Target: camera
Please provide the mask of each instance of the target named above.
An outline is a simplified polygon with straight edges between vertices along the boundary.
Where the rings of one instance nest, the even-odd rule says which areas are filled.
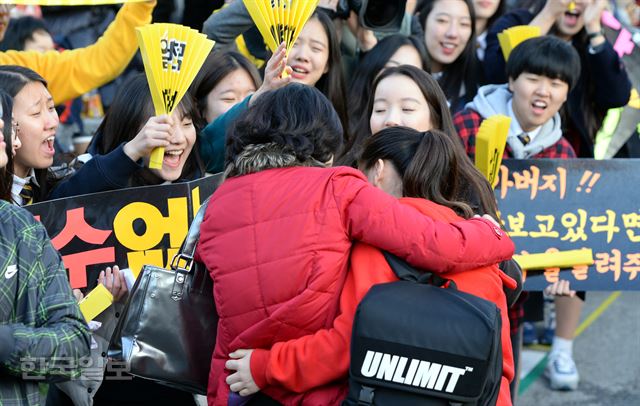
[[[399,31],[404,17],[406,5],[406,0],[340,0],[336,12],[336,16],[345,19],[349,17],[350,11],[354,11],[358,14],[360,24],[365,28],[380,32],[395,32]]]

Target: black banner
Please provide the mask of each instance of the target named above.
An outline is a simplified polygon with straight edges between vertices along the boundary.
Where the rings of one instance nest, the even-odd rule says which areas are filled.
[[[220,179],[220,174],[187,183],[152,186],[112,191],[44,202],[25,207],[45,225],[55,248],[61,252],[73,288],[95,287],[99,271],[114,264],[131,268],[136,276],[144,264],[167,267],[183,241],[195,213],[203,201],[213,193]]]
[[[505,160],[499,174],[499,182],[495,190],[499,205],[502,221],[516,245],[516,254],[592,248],[595,264],[590,266],[576,266],[569,270],[552,269],[526,273],[525,290],[540,290],[560,277],[570,281],[572,288],[579,290],[640,290],[638,274],[640,270],[640,159],[614,160],[595,160],[585,159],[559,160],[541,159],[537,160]]]

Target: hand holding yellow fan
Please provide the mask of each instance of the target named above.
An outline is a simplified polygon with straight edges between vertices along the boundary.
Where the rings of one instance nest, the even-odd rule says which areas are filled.
[[[475,165],[488,180],[493,187],[497,180],[497,174],[500,167],[505,148],[511,120],[509,117],[502,115],[495,115],[485,119],[482,123],[476,136]]]
[[[280,43],[285,43],[287,55],[298,37],[303,27],[318,5],[319,0],[243,0],[244,3],[249,13],[271,51],[275,52]]]
[[[152,24],[136,29],[137,36],[154,105],[156,115],[171,114],[186,92],[213,47],[214,43],[196,30],[176,24]],[[164,148],[156,148],[151,155],[149,163],[150,168],[158,169],[162,168],[164,153]]]

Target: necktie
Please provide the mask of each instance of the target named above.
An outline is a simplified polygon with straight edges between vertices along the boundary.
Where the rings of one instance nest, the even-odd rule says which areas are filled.
[[[530,143],[531,139],[529,135],[525,133],[521,133],[523,134],[518,135],[518,137],[523,144],[525,146]]]
[[[22,205],[24,206],[32,204],[34,195],[33,188],[30,183],[31,182],[27,182],[24,186],[19,195],[22,199]]]

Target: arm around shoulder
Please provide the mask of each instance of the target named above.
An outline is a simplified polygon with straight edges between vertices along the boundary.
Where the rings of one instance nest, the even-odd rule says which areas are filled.
[[[489,221],[481,219],[473,219],[452,223],[437,221],[421,214],[415,209],[402,204],[395,198],[368,184],[363,176],[358,176],[345,170],[334,178],[333,187],[338,209],[342,214],[346,232],[351,237],[392,253],[406,260],[416,267],[442,273],[454,271],[463,271],[497,263],[510,258],[514,251],[514,245],[506,233]]]

